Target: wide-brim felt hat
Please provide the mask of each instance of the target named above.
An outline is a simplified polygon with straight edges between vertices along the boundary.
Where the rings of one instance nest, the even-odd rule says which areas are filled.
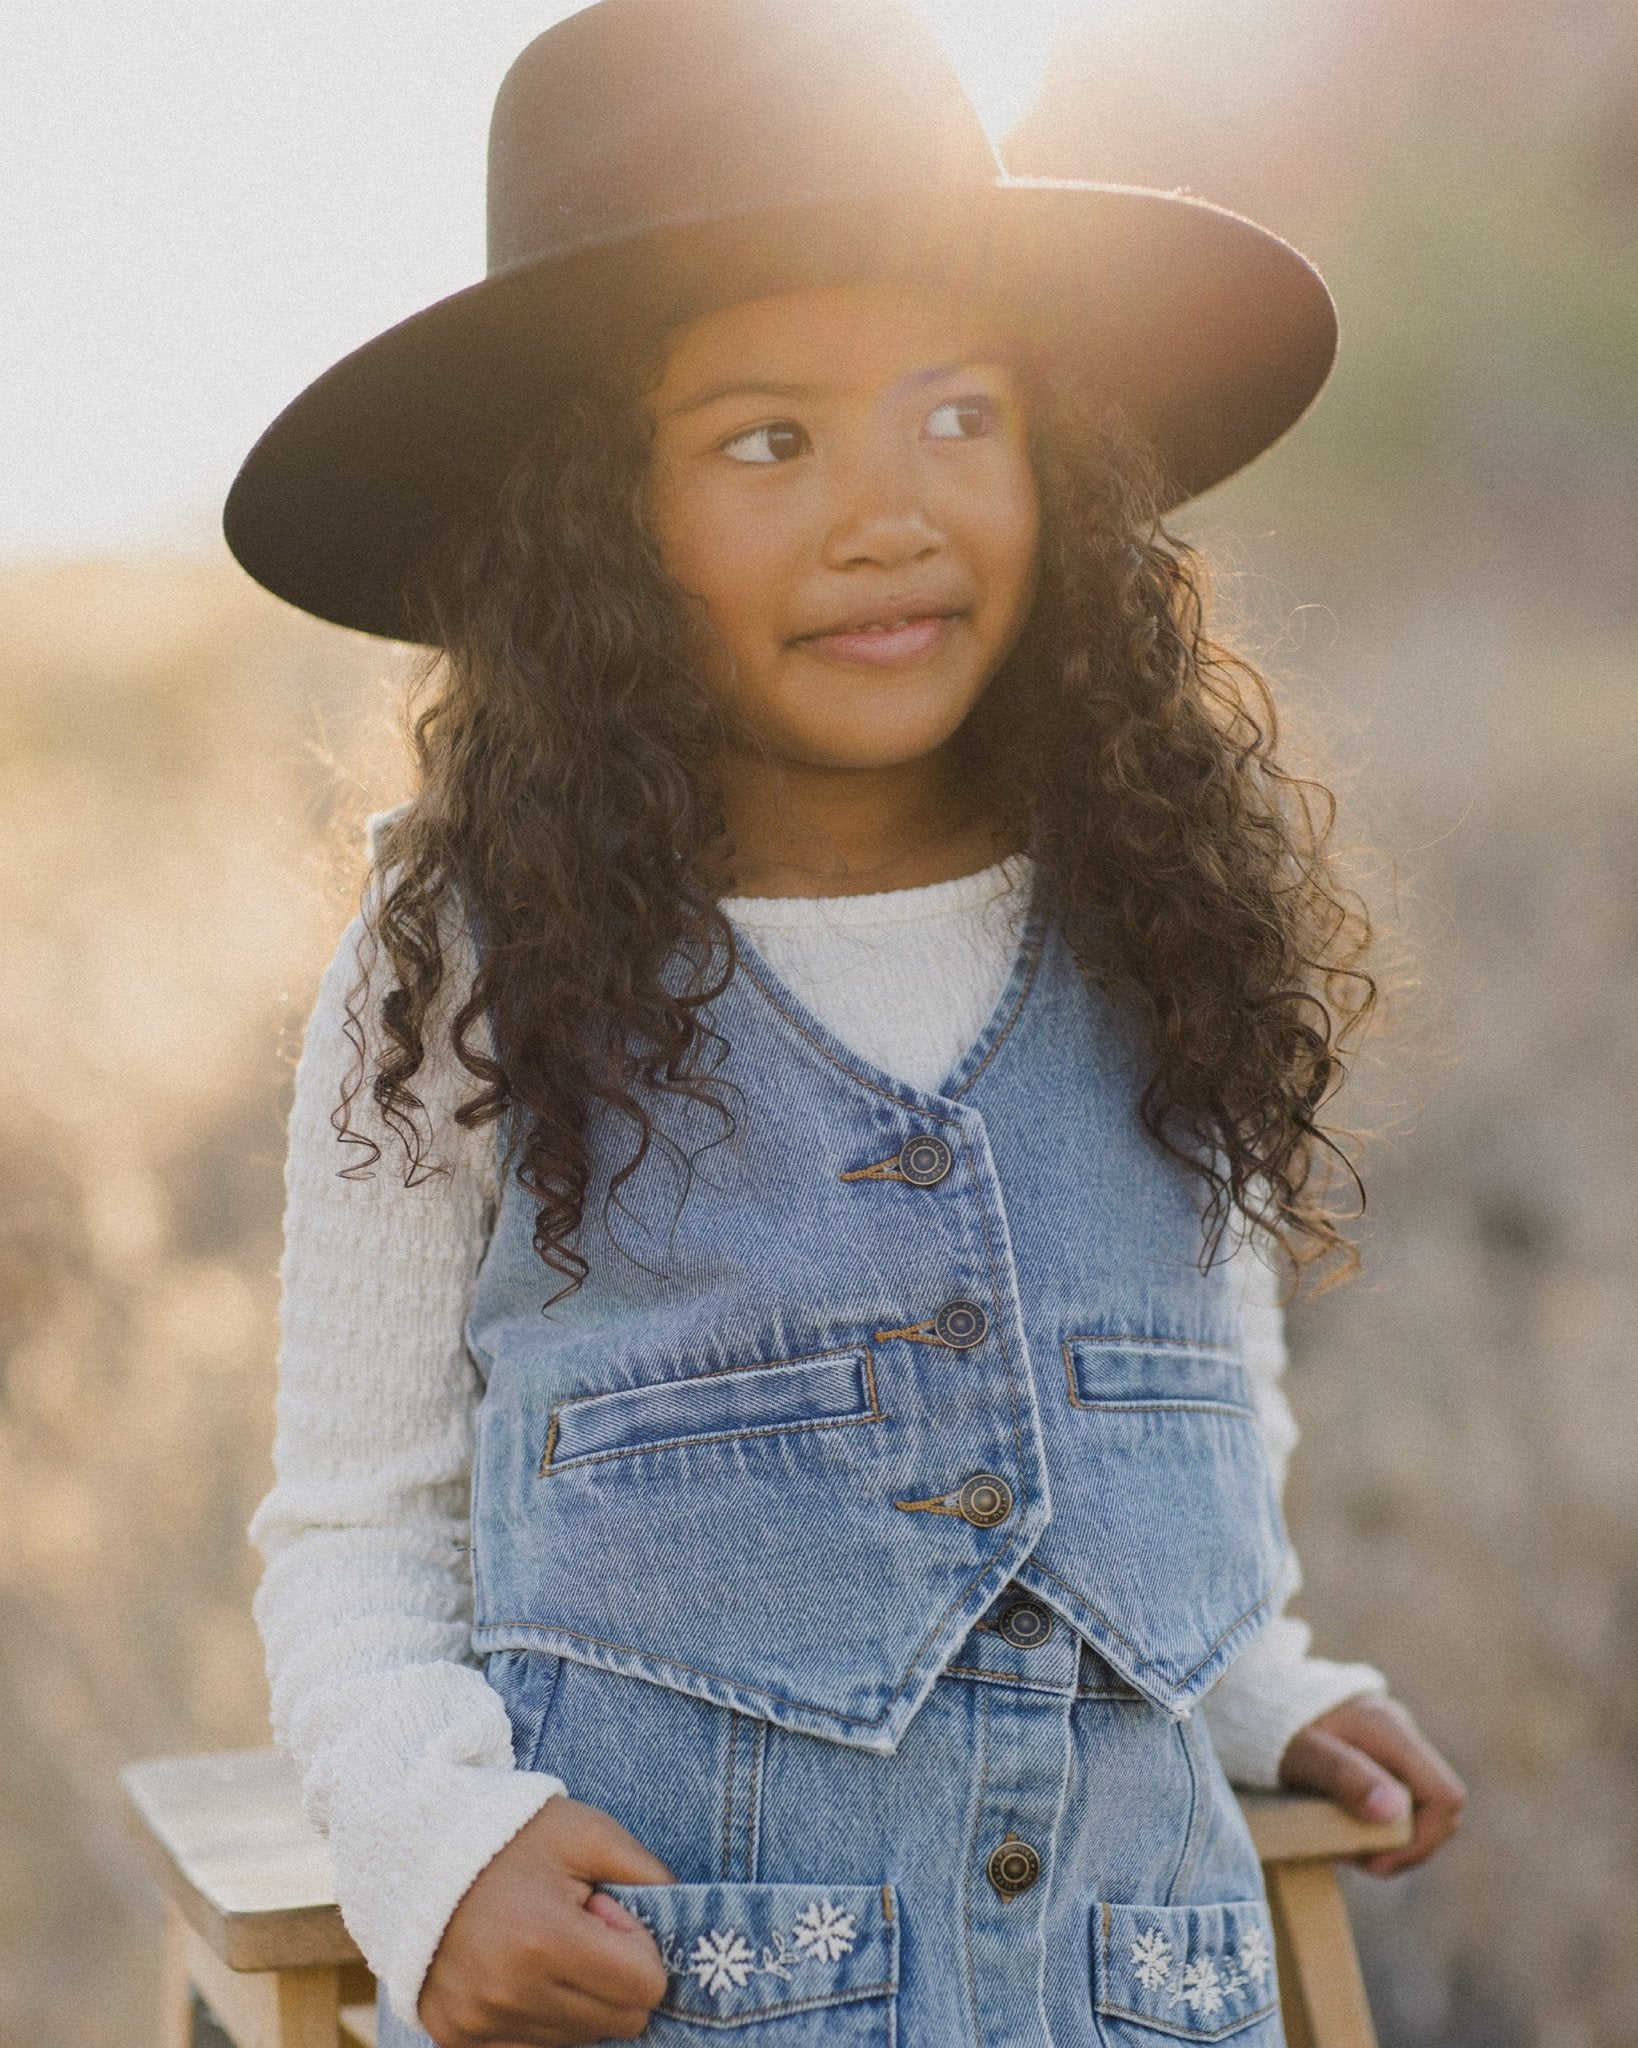
[[[1237,471],[1281,436],[1309,406],[1328,374],[1336,348],[1335,308],[1317,271],[1279,236],[1195,197],[1103,182],[1010,178],[936,40],[904,0],[600,0],[535,38],[501,85],[489,134],[487,277],[380,334],[317,378],[268,428],[243,464],[225,505],[224,533],[237,560],[269,590],[323,619],[396,639],[424,634],[424,591],[447,570],[451,537],[497,488],[527,436],[621,335],[657,332],[715,306],[806,286],[866,280],[923,282],[1000,311],[1119,406],[1158,462],[1169,510]]]

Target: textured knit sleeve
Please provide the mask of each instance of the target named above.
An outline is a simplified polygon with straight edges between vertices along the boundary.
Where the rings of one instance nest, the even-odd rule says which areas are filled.
[[[1270,1788],[1278,1784],[1278,1764],[1292,1735],[1345,1699],[1386,1690],[1386,1680],[1372,1666],[1319,1659],[1307,1653],[1312,1630],[1283,1609],[1302,1583],[1296,1553],[1288,1547],[1274,1615],[1207,1694],[1201,1709],[1218,1755],[1230,1780],[1247,1787]],[[1247,1364],[1275,1487],[1283,1494],[1285,1475],[1298,1432],[1281,1384],[1287,1356],[1278,1275],[1253,1245],[1234,1254],[1242,1285]]]
[[[370,948],[361,917],[349,927],[323,980],[298,1064],[287,1157],[275,1483],[250,1526],[266,1565],[255,1608],[267,1651],[276,1738],[301,1768],[306,1812],[329,1839],[342,1915],[401,2017],[413,2021],[423,1977],[450,1914],[481,1869],[561,1785],[556,1779],[515,1770],[507,1712],[476,1666],[470,1642],[469,1473],[478,1384],[461,1335],[494,1202],[494,1128],[464,1132],[448,1113],[469,1089],[465,1071],[431,1058],[412,1084],[426,1105],[430,1157],[451,1169],[406,1187],[403,1145],[379,1119],[366,1081],[352,1105],[352,1122],[382,1147],[370,1178],[342,1179],[339,1168],[366,1155],[340,1144],[330,1121],[354,1056],[344,1030],[346,997]],[[470,985],[470,948],[457,930],[464,974],[448,974],[445,987]]]

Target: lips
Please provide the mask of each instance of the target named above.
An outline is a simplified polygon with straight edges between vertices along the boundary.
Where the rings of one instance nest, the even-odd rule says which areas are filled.
[[[944,644],[962,614],[954,611],[918,612],[856,620],[822,632],[801,636],[796,643],[830,660],[852,664],[890,666],[910,663],[926,658]]]

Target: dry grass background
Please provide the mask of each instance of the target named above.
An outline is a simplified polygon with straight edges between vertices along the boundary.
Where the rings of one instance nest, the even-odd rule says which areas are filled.
[[[1094,132],[1099,170],[1165,183],[1184,177],[1276,222],[1323,258],[1344,306],[1343,368],[1312,426],[1202,516],[1240,571],[1229,592],[1344,781],[1346,831],[1379,846],[1372,889],[1399,898],[1400,961],[1419,968],[1348,1107],[1373,1127],[1365,1278],[1296,1315],[1293,1396],[1305,1430],[1290,1501],[1322,1648],[1380,1662],[1472,1784],[1469,1828],[1426,1873],[1352,1887],[1385,2048],[1628,2048],[1638,2033],[1638,1097],[1632,1021],[1638,990],[1638,238],[1638,28],[1600,0],[1426,6],[1357,0],[1347,33],[1299,68],[1214,67],[1209,25],[1190,61],[1213,95],[1191,103],[1169,45],[1164,104],[1130,90],[1143,53],[1072,49],[1014,163],[1075,171]],[[268,1477],[284,1109],[302,1019],[357,880],[356,823],[398,792],[395,655],[309,623],[257,594],[223,562],[126,562],[0,572],[0,1716],[0,2048],[128,2048],[150,2034],[156,1902],[116,1819],[112,1774],[126,1757],[266,1739],[244,1524]],[[1122,85],[1100,124],[1076,113],[1109,77]]]
[[[316,976],[343,916],[335,821],[367,801],[361,781],[381,750],[380,656],[296,619],[224,565],[122,564],[9,574],[0,580],[0,893],[6,907],[0,1027],[0,1715],[0,2042],[130,2043],[149,2034],[154,1962],[152,1905],[117,1821],[110,1774],[129,1755],[265,1740],[263,1686],[247,1607],[255,1570],[242,1530],[268,1471],[283,1133],[289,1073]],[[339,778],[325,757],[332,743],[356,779]]]

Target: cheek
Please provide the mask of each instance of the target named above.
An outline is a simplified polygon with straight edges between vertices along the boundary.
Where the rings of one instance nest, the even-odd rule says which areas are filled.
[[[997,611],[1010,622],[1019,622],[1033,600],[1038,575],[1040,532],[1039,498],[1032,470],[1027,465],[1010,467],[987,496],[983,518],[975,522],[973,545],[983,562],[986,584]]]
[[[649,517],[666,572],[679,587],[699,601],[717,634],[744,652],[743,644],[758,633],[771,631],[784,578],[786,550],[780,521],[746,491],[714,490],[659,466],[649,488]]]

